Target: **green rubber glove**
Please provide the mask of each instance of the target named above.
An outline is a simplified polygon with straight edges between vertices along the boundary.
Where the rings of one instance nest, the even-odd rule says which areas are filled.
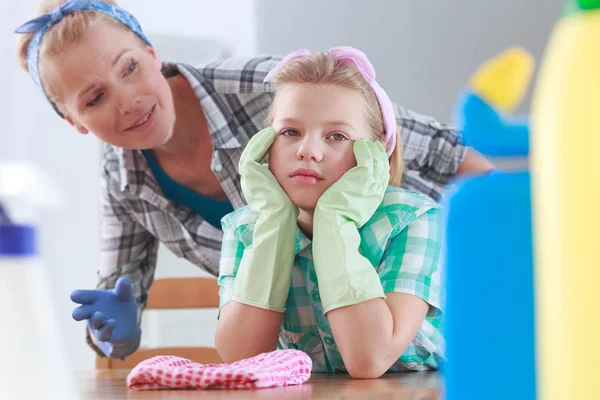
[[[313,256],[321,300],[324,313],[343,307],[353,305],[376,298],[385,298],[378,274],[371,264],[359,251],[361,239],[358,231],[372,216],[382,201],[390,179],[389,162],[385,151],[381,143],[365,139],[356,140],[353,147],[357,165],[345,173],[339,180],[326,190],[320,198],[315,209],[313,225]]]
[[[239,170],[241,177],[241,187],[249,207],[258,217],[255,226],[252,245],[245,249],[235,280],[232,299],[238,302],[262,308],[284,312],[287,300],[295,255],[297,220],[299,211],[289,198],[269,169],[268,164],[260,163],[275,139],[275,130],[267,127],[252,137],[241,156],[239,164]]]

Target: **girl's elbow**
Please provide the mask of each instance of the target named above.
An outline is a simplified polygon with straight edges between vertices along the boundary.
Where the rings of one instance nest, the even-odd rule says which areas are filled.
[[[352,357],[347,361],[345,361],[345,366],[349,375],[355,379],[375,379],[380,377],[391,367],[385,363],[380,357],[370,355],[366,355],[362,357]]]
[[[245,335],[246,331],[238,329],[229,329],[217,326],[215,337],[215,347],[219,355],[225,364],[230,364],[245,359],[276,350],[278,344],[274,344],[269,340],[259,335]],[[264,340],[258,340],[262,338]]]
[[[218,354],[224,363],[229,364],[240,360],[244,358],[245,349],[243,345],[240,345],[240,340],[234,332],[223,324],[220,320],[217,325],[215,336],[215,347]]]
[[[231,347],[228,342],[226,335],[217,327],[215,338],[215,347],[218,354],[224,363],[231,363],[236,361],[234,356],[231,352]]]
[[[354,379],[376,379],[380,377],[388,370],[375,365],[362,365],[364,366],[347,367],[348,374]]]
[[[237,345],[235,342],[225,340],[217,335],[215,338],[215,347],[218,354],[221,359],[225,364],[229,364],[248,358],[258,355],[257,353],[252,351],[253,349],[248,348],[244,346],[240,346],[238,341]]]

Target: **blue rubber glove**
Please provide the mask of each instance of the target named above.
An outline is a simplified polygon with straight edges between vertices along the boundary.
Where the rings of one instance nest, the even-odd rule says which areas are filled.
[[[70,297],[72,301],[81,305],[73,311],[72,316],[76,321],[87,320],[88,328],[97,340],[97,344],[106,356],[113,358],[124,358],[137,350],[139,346],[141,337],[141,330],[137,323],[137,308],[131,283],[128,278],[122,277],[117,281],[114,289],[106,290],[76,290],[72,292]]]

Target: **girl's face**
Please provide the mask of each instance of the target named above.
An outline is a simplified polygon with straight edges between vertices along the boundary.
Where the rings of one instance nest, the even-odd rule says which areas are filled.
[[[91,132],[104,142],[123,148],[146,149],[153,148],[165,143],[172,135],[175,119],[174,103],[170,87],[161,72],[161,62],[152,48],[143,44],[133,32],[106,24],[100,24],[89,29],[80,43],[72,46],[66,51],[46,62],[44,67],[49,86],[58,98],[59,108],[67,121],[83,134]]]
[[[313,211],[321,195],[347,171],[357,165],[353,150],[353,140],[369,137],[369,129],[365,115],[365,104],[359,93],[353,90],[333,85],[311,85],[294,83],[281,86],[278,90],[274,100],[273,128],[278,133],[269,153],[269,168],[291,200],[302,210]]]

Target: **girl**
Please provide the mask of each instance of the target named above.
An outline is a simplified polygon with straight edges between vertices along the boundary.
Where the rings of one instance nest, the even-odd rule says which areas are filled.
[[[269,126],[251,139],[240,160],[241,186],[249,205],[224,217],[222,222],[224,234],[219,278],[221,302],[215,346],[226,363],[279,348],[301,349],[311,356],[315,372],[347,371],[354,378],[375,378],[390,370],[423,370],[437,368],[443,356],[444,343],[441,332],[441,314],[440,259],[442,230],[439,205],[425,196],[399,188],[402,175],[402,152],[392,104],[384,91],[376,82],[373,68],[363,53],[350,47],[338,47],[327,52],[312,55],[304,49],[286,56],[265,79],[274,83],[275,97],[269,116]],[[259,162],[269,151],[269,164]]]

